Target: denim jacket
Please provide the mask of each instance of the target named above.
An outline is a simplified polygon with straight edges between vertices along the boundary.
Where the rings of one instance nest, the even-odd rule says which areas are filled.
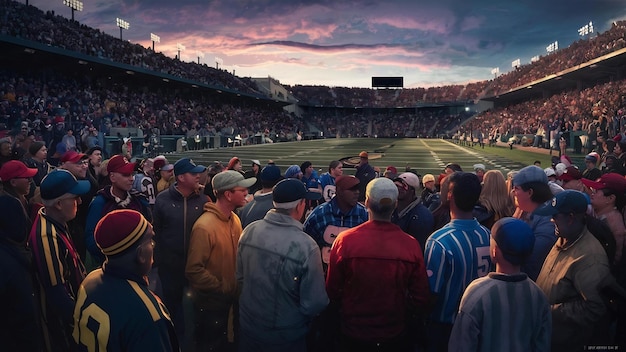
[[[240,323],[242,331],[260,341],[269,343],[290,342],[302,338],[306,335],[311,319],[322,311],[328,305],[328,297],[326,291],[319,247],[312,238],[302,231],[302,224],[285,214],[270,210],[263,219],[252,223],[245,228],[238,245],[236,275],[241,294],[239,301],[240,309]]]

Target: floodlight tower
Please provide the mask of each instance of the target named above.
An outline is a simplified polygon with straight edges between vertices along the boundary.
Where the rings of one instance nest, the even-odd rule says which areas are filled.
[[[499,73],[499,67],[495,67],[497,68],[493,68],[491,71],[491,75],[492,74],[494,75],[494,79],[497,78],[497,77]]]
[[[197,53],[198,65],[200,65],[200,60],[202,57],[203,59],[205,55],[204,54],[202,51],[198,51]]]
[[[555,41],[546,47],[546,51],[549,53],[550,53],[554,52],[558,50],[558,41]]]
[[[150,34],[152,43],[152,47],[153,53],[155,50],[155,44],[156,42],[160,42],[160,37],[157,35],[152,33]]]
[[[223,64],[223,59],[219,57],[215,57],[216,69],[219,70],[219,65],[222,64]]]
[[[514,68],[518,68],[521,64],[521,62],[519,58],[517,59],[513,61],[512,60],[511,66]]]
[[[83,11],[83,4],[81,1],[77,0],[63,0],[63,4],[71,8],[72,20],[73,21],[74,21],[74,17],[75,11]],[[27,4],[28,6],[28,2],[27,0]]]
[[[181,59],[181,51],[184,51],[186,49],[184,45],[180,43],[177,43],[178,57],[179,61],[183,61]]]
[[[594,29],[592,21],[589,22],[589,23],[583,26],[579,29],[578,30],[579,35],[584,38],[585,36],[590,35],[594,32]]]
[[[122,19],[118,18],[116,18],[116,23],[117,25],[120,29],[120,40],[123,40],[122,33],[123,29],[129,30],[129,23],[126,21]]]

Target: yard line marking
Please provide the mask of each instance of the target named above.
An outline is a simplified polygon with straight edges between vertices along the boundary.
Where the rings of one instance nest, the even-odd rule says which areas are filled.
[[[490,159],[481,154],[471,150],[469,150],[454,143],[445,140],[441,140],[444,142],[450,145],[471,155],[483,162],[481,163],[489,164],[497,168],[509,170],[508,168],[502,167],[496,164]]]
[[[431,156],[432,156],[434,161],[442,168],[446,165],[443,161],[433,149],[422,139],[420,139],[420,141],[430,152]]]

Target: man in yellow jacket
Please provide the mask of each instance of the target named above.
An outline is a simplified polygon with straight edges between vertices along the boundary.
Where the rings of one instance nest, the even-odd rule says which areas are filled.
[[[238,171],[228,170],[216,175],[212,180],[212,186],[217,199],[216,203],[205,203],[204,212],[195,223],[192,230],[185,273],[191,287],[194,310],[194,336],[196,351],[225,350],[227,345],[227,333],[229,312],[232,307],[235,317],[238,312],[236,305],[237,286],[235,277],[236,255],[239,238],[242,232],[241,222],[234,210],[246,204],[247,189],[257,181],[254,177],[246,179]]]

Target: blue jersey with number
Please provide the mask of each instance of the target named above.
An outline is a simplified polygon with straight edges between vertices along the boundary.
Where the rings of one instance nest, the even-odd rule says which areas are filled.
[[[146,282],[140,278],[107,268],[105,263],[105,269],[97,269],[89,274],[80,287],[74,312],[74,326],[73,337],[78,346],[78,351],[179,351],[177,339],[169,315],[160,299],[149,290]]]
[[[425,247],[425,261],[431,292],[437,296],[437,301],[431,315],[433,321],[452,324],[456,316],[464,290],[474,279],[484,276],[491,270],[491,259],[489,251],[490,239],[490,231],[476,220],[462,220],[456,219],[450,221],[447,225],[435,232],[427,239]]]

